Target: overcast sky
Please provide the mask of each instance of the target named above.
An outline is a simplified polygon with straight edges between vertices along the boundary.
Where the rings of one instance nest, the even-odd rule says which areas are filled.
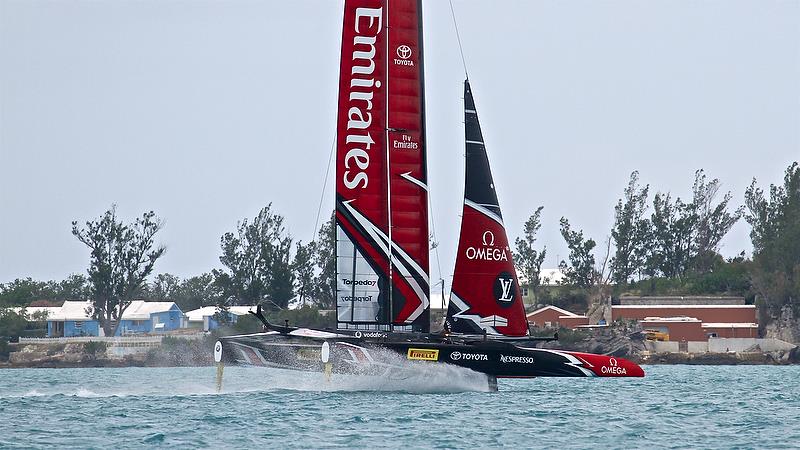
[[[250,1],[54,1],[0,0],[0,283],[19,278],[58,279],[87,270],[89,251],[70,234],[70,221],[97,218],[114,203],[126,221],[152,208],[166,223],[158,238],[169,248],[155,270],[187,277],[219,267],[219,236],[269,203],[282,215],[295,239],[311,240],[335,127],[342,0]],[[762,186],[780,182],[785,168],[800,157],[800,1],[552,1],[454,0],[469,74],[506,224],[512,240],[538,205],[545,206],[540,241],[549,249],[545,266],[553,267],[568,254],[557,227],[562,215],[599,242],[607,238],[613,219],[613,208],[634,169],[652,189],[688,198],[695,169],[703,168],[734,194],[734,206],[743,204],[743,191],[755,176]],[[427,128],[431,200],[443,275],[452,275],[463,190],[463,69],[447,0],[427,0],[424,7]],[[747,224],[742,221],[723,242],[723,255],[750,249]],[[324,195],[325,214],[333,209],[334,199],[330,183]],[[435,255],[431,265],[432,279],[439,278]]]

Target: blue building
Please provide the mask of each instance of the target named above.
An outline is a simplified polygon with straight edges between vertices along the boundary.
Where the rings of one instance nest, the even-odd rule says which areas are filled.
[[[164,332],[187,327],[187,322],[186,318],[178,306],[173,302],[148,302],[139,300],[133,302],[123,313],[121,321],[116,333],[117,336],[137,334],[152,334]],[[99,336],[103,334],[99,322],[91,318],[87,311],[90,302],[76,301],[66,301],[60,309],[53,310],[48,317],[48,337]]]

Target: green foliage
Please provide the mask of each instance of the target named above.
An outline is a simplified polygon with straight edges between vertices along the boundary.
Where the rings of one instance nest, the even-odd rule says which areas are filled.
[[[564,261],[559,262],[559,266],[565,273],[563,284],[568,284],[586,288],[593,286],[597,281],[600,275],[595,268],[595,258],[592,251],[596,245],[595,241],[591,239],[584,239],[583,235],[583,231],[572,231],[569,222],[566,218],[562,217],[560,221],[560,231],[566,242],[570,251],[569,256],[569,265]]]
[[[586,330],[576,329],[560,328],[558,331],[558,342],[564,345],[572,344],[583,341],[591,337],[591,332]]]
[[[181,286],[181,279],[177,276],[167,273],[161,273],[156,276],[153,282],[147,285],[144,294],[148,300],[157,301],[175,301],[174,299],[178,297]]]
[[[647,264],[646,273],[651,276],[661,274],[669,278],[681,277],[689,267],[692,254],[692,236],[697,218],[693,213],[693,207],[684,203],[678,198],[673,202],[670,195],[658,193],[654,196],[653,207],[654,211],[651,217],[650,248]]]
[[[335,308],[336,300],[336,269],[335,248],[336,244],[335,229],[335,214],[332,214],[330,218],[320,229],[312,251],[313,260],[316,267],[317,273],[314,279],[313,297],[320,308],[326,308],[331,309]]]
[[[238,317],[236,323],[232,324],[231,327],[235,335],[236,334],[244,334],[255,333],[263,331],[263,326],[259,319],[251,314],[247,314]]]
[[[755,178],[745,193],[745,201],[748,211],[746,219],[752,227],[751,238],[754,247],[753,262],[750,272],[754,288],[764,299],[767,306],[774,314],[785,305],[790,305],[796,309],[800,309],[800,165],[796,161],[786,169],[783,186],[770,185],[769,198],[765,197],[763,190],[758,187]]]
[[[89,358],[93,360],[101,357],[105,357],[107,352],[108,344],[103,341],[91,341],[84,343],[84,352]]]
[[[81,274],[71,274],[64,280],[58,283],[55,294],[52,299],[55,300],[85,300],[90,298],[91,290],[87,277]]]
[[[283,310],[270,313],[267,317],[270,322],[281,325],[287,320],[290,326],[294,326],[318,328],[335,328],[336,324],[336,319],[335,314],[321,315],[318,308],[314,307],[306,306],[292,310]]]
[[[186,312],[206,306],[216,305],[221,297],[221,290],[215,282],[212,274],[206,273],[183,280],[176,276],[166,273],[157,275],[153,283],[149,284],[148,288],[144,294],[145,298],[152,301],[171,301],[176,303],[182,311]]]
[[[692,190],[693,194],[692,207],[697,218],[695,224],[694,244],[695,246],[692,267],[695,272],[706,273],[710,271],[714,265],[720,242],[733,226],[744,215],[744,207],[739,207],[732,213],[728,211],[728,204],[732,198],[731,193],[727,192],[716,206],[713,203],[720,188],[720,182],[717,178],[707,182],[705,173],[702,169],[695,172],[695,179]]]
[[[717,178],[708,182],[704,170],[697,170],[692,188],[693,195],[691,203],[683,203],[679,197],[673,202],[669,194],[656,194],[653,203],[653,213],[650,220],[649,251],[645,273],[651,276],[660,274],[669,278],[683,278],[690,272],[707,273],[713,268],[721,240],[742,216],[744,211],[741,207],[732,212],[728,211],[731,193],[727,192],[716,206],[714,202],[720,188],[720,182]]]
[[[587,310],[589,306],[589,290],[582,288],[566,285],[561,286],[550,286],[540,289],[539,297],[537,299],[537,303],[543,305],[551,305],[574,312]]]
[[[314,287],[313,285],[314,279],[314,267],[313,262],[314,242],[304,246],[300,240],[296,245],[295,255],[292,264],[292,268],[295,274],[296,291],[298,294],[300,304],[304,306],[313,294]]]
[[[213,274],[217,285],[221,288],[222,297],[220,302],[221,306],[265,304],[269,307],[286,308],[293,296],[294,286],[294,276],[290,262],[290,255],[292,239],[283,226],[283,217],[272,212],[270,204],[261,210],[251,223],[246,218],[238,223],[236,233],[225,233],[221,239],[222,254],[219,260],[228,270],[214,270]]]
[[[78,274],[73,274],[61,282],[51,281],[43,282],[34,280],[30,278],[18,279],[8,283],[0,284],[0,307],[7,306],[27,306],[34,302],[46,300],[55,301],[86,299],[90,296],[86,277]]]
[[[0,337],[0,361],[7,361],[10,353],[10,345],[7,339]]]
[[[0,308],[0,337],[4,337],[15,340],[24,333],[28,323],[24,314],[15,312],[15,311],[9,308]]]
[[[534,248],[537,233],[541,227],[540,217],[544,206],[540,206],[536,210],[529,218],[524,225],[524,239],[518,238],[515,241],[516,252],[514,254],[514,261],[518,272],[522,274],[528,286],[536,296],[540,282],[541,266],[546,255],[546,247],[539,251]]]
[[[642,188],[638,185],[639,177],[638,171],[633,171],[630,177],[629,183],[624,192],[624,199],[619,199],[615,209],[615,221],[611,233],[611,237],[617,250],[611,262],[612,279],[617,283],[626,283],[635,272],[642,269],[646,258],[647,250],[647,239],[649,228],[649,222],[644,216],[647,209],[646,203],[649,189],[649,184]]]

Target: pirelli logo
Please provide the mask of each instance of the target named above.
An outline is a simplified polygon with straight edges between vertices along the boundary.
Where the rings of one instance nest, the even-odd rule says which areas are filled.
[[[439,350],[425,349],[409,348],[407,354],[407,358],[410,360],[438,361]]]

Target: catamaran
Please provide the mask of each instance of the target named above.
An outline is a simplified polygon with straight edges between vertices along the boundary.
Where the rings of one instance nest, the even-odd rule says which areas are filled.
[[[496,388],[497,377],[642,377],[645,372],[634,362],[609,356],[535,347],[541,339],[530,335],[518,281],[469,80],[464,82],[464,107],[466,163],[463,211],[453,282],[443,331],[431,333],[430,320],[428,207],[421,0],[346,0],[341,53],[336,150],[336,230],[337,328],[326,330],[270,324],[259,309],[255,314],[266,328],[262,333],[223,337],[215,345],[216,362],[332,373],[389,373],[393,370],[408,370],[408,364],[452,364],[485,374],[490,387]]]

